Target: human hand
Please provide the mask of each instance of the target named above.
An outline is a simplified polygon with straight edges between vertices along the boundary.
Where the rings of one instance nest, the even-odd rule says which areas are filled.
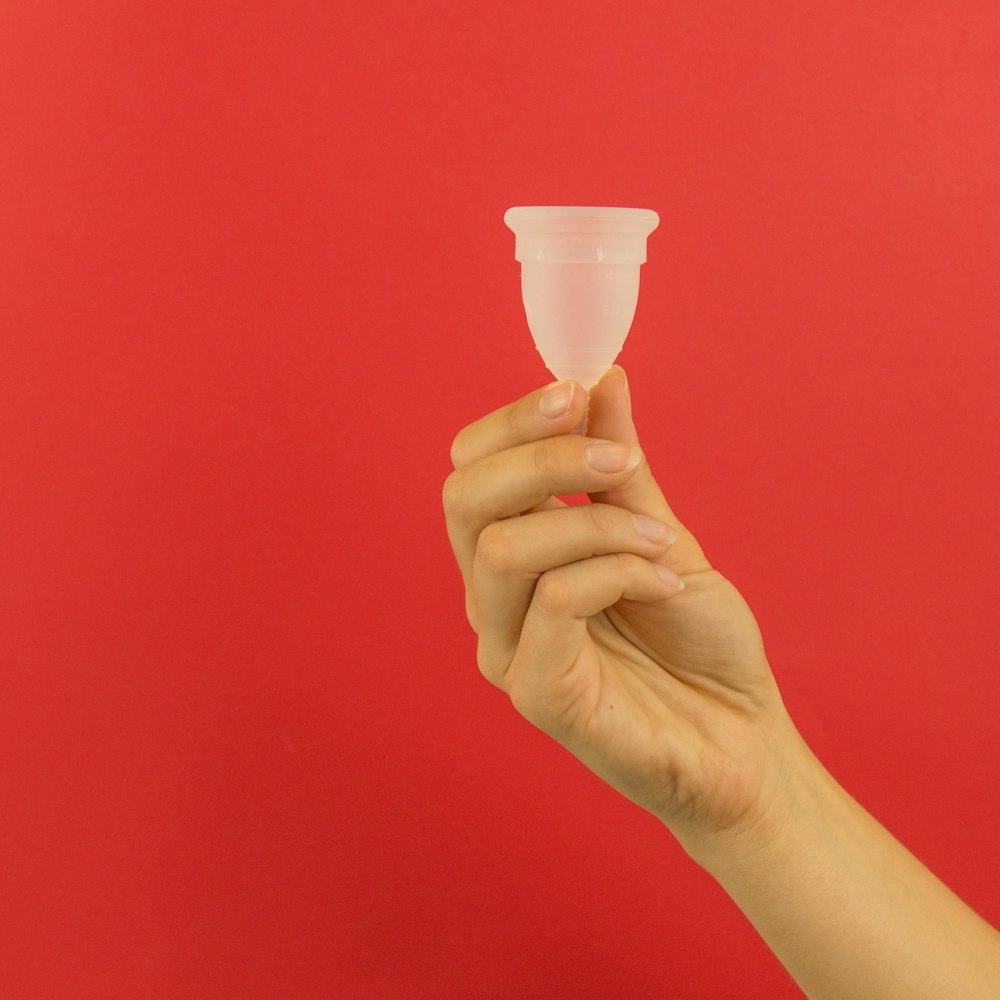
[[[465,582],[467,615],[478,636],[478,663],[484,675],[508,694],[515,708],[623,794],[661,818],[690,850],[699,841],[755,822],[766,813],[769,790],[779,769],[777,745],[791,728],[766,659],[756,621],[738,591],[710,565],[697,542],[672,513],[638,446],[624,371],[616,366],[591,390],[587,436],[572,433],[587,411],[586,391],[576,382],[546,387],[467,426],[456,437],[451,451],[455,470],[444,484],[444,505],[450,540]],[[588,493],[592,503],[568,507],[558,496]],[[566,398],[550,416],[539,407],[558,401],[561,390]]]

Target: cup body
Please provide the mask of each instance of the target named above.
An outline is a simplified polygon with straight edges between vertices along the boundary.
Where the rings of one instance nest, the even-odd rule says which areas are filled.
[[[613,363],[623,347],[635,313],[639,288],[639,264],[630,262],[606,264],[524,261],[521,265],[522,296],[529,328],[536,346],[546,365],[557,379],[576,379],[587,387],[594,385]]]

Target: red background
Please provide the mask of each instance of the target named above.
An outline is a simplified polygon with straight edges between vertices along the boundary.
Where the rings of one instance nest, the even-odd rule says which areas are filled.
[[[447,3],[171,3],[5,3],[0,12],[0,993],[8,998],[171,997],[795,997],[797,991],[742,917],[658,826],[527,725],[479,675],[439,506],[451,438],[463,424],[548,380],[525,327],[505,210],[510,204],[623,204],[658,210],[635,323],[624,353],[645,448],[672,504],[756,609],[783,692],[803,732],[841,782],[988,919],[1000,922],[997,561],[1000,280],[1000,7],[992,0],[963,2]]]

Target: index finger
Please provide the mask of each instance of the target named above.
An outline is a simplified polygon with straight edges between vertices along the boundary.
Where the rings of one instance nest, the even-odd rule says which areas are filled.
[[[456,470],[489,456],[516,446],[540,440],[551,436],[568,433],[581,422],[587,410],[587,393],[580,383],[573,381],[560,381],[546,386],[483,417],[462,429],[455,438],[451,448],[451,460]]]

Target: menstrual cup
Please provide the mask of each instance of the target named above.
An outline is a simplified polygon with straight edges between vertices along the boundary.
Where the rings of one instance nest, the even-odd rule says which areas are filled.
[[[515,234],[515,259],[521,263],[522,296],[529,328],[545,364],[557,379],[575,379],[590,389],[612,365],[623,346],[633,320],[639,289],[639,268],[646,260],[646,237],[659,225],[658,215],[649,209],[559,206],[555,207],[512,207],[505,212],[504,221]]]

